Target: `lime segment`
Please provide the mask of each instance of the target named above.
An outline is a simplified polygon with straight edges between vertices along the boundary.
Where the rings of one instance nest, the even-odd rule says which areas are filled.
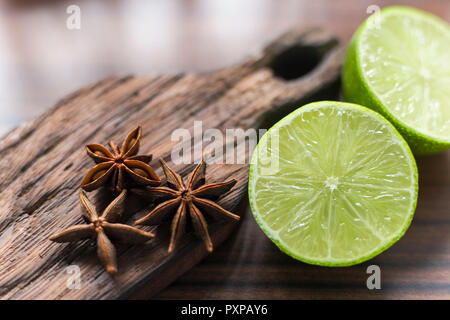
[[[343,92],[346,100],[369,107],[381,113],[393,123],[409,143],[416,154],[430,154],[450,148],[450,93],[448,89],[450,84],[450,29],[447,23],[428,13],[408,7],[389,7],[368,18],[355,34],[348,49],[343,71]]]
[[[249,199],[254,217],[262,229],[283,251],[297,259],[313,264],[332,266],[343,266],[355,264],[366,260],[385,250],[401,237],[409,226],[416,206],[418,183],[416,164],[408,146],[402,137],[390,123],[378,114],[366,108],[352,104],[336,102],[316,102],[298,109],[280,121],[263,136],[253,154],[250,170],[249,187]]]

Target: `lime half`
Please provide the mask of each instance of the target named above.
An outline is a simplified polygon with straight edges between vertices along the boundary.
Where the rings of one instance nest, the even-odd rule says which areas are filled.
[[[450,148],[450,27],[446,22],[428,13],[408,7],[395,6],[386,8],[368,18],[360,27],[353,37],[348,49],[343,69],[342,78],[343,93],[346,101],[361,104],[379,112],[392,122],[408,142],[415,154],[431,154]]]
[[[249,199],[254,217],[265,234],[283,251],[294,258],[308,263],[327,266],[347,266],[365,261],[387,249],[404,234],[411,222],[416,206],[418,187],[418,177],[416,163],[406,142],[393,126],[379,114],[364,107],[347,103],[324,101],[309,104],[295,111],[280,121],[262,137],[252,156],[249,183]]]

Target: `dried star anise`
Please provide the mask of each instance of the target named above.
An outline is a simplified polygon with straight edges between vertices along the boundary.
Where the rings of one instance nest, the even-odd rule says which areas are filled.
[[[198,237],[204,241],[207,251],[212,252],[213,246],[208,231],[207,223],[200,209],[215,217],[220,218],[224,217],[237,221],[240,217],[224,209],[220,206],[209,199],[215,199],[227,192],[236,184],[237,180],[233,179],[225,182],[204,185],[206,164],[203,160],[196,167],[189,177],[187,186],[185,186],[182,178],[170,168],[167,165],[162,159],[160,159],[169,187],[147,187],[146,192],[151,198],[163,198],[165,201],[156,206],[148,215],[134,222],[137,225],[152,225],[159,224],[169,214],[175,213],[171,225],[171,237],[168,252],[171,253],[174,249],[177,243],[184,233],[188,215]]]
[[[111,141],[109,143],[112,153],[105,147],[99,144],[90,144],[86,146],[87,153],[97,164],[88,172],[82,181],[81,186],[85,191],[92,191],[102,186],[109,185],[112,187],[113,191],[120,192],[124,189],[134,185],[141,186],[157,186],[162,182],[148,163],[152,160],[152,155],[137,155],[139,150],[141,135],[141,127],[139,126],[129,133],[122,145],[120,151],[117,144]]]
[[[97,246],[97,252],[98,256],[105,266],[108,273],[114,275],[117,271],[116,249],[109,238],[127,243],[142,243],[153,238],[154,234],[146,232],[125,224],[115,223],[121,218],[123,210],[123,203],[127,190],[123,190],[119,196],[110,203],[100,216],[98,215],[94,205],[89,200],[84,192],[80,191],[79,197],[83,208],[83,217],[87,224],[85,225],[76,225],[50,237],[50,240],[57,242],[74,242],[91,238],[96,238]]]

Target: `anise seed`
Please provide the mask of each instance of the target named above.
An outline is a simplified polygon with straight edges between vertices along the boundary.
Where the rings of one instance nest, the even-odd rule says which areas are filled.
[[[143,177],[148,178],[149,176],[149,174],[145,171],[139,168],[133,168],[132,171],[138,175]]]
[[[106,173],[107,170],[103,170],[96,172],[92,177],[92,181],[95,181],[96,180]]]
[[[136,141],[136,139],[134,138],[130,140],[129,143],[128,147],[129,147],[133,146]]]

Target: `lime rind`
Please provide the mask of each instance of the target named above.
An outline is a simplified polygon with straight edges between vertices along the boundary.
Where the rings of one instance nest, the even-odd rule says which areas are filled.
[[[376,23],[376,19],[381,19],[381,17],[391,15],[403,15],[423,20],[446,33],[450,34],[450,30],[447,24],[437,17],[433,15],[414,8],[402,6],[391,6],[381,10],[378,16],[375,14],[370,17],[362,24],[354,35],[348,47],[346,56],[343,67],[342,78],[342,83],[343,95],[346,101],[363,105],[372,109],[378,112],[395,125],[395,126],[408,143],[415,155],[425,155],[438,153],[450,148],[450,139],[444,139],[418,129],[393,114],[375,93],[362,69],[361,54],[361,35],[368,29],[368,25]]]
[[[361,263],[374,257],[389,248],[403,236],[410,225],[413,218],[417,202],[418,188],[418,170],[414,158],[408,145],[396,128],[379,114],[367,108],[354,104],[329,101],[322,101],[309,104],[302,107],[293,112],[281,120],[270,129],[266,133],[261,139],[254,151],[251,160],[249,179],[249,201],[253,215],[256,221],[265,234],[276,244],[279,249],[288,255],[300,261],[315,265],[334,267],[338,267],[349,266]],[[313,258],[296,253],[287,245],[283,242],[276,232],[273,231],[263,220],[257,206],[255,198],[255,191],[256,181],[258,177],[257,172],[259,147],[264,144],[264,139],[266,139],[278,128],[289,123],[293,119],[302,113],[314,108],[322,107],[323,106],[333,106],[337,108],[347,108],[355,110],[359,110],[367,114],[381,122],[390,129],[399,142],[408,158],[408,162],[411,166],[412,181],[414,181],[414,187],[410,190],[411,198],[410,209],[400,230],[394,234],[380,246],[369,251],[365,254],[354,259],[341,260],[328,258],[324,259]]]

